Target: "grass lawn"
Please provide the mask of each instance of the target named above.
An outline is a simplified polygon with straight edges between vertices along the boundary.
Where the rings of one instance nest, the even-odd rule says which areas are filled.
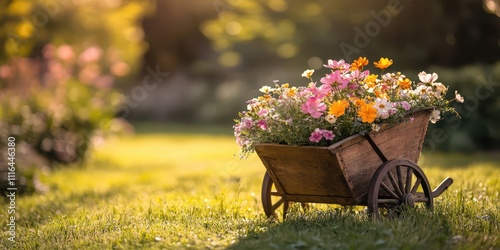
[[[1,203],[0,217],[4,230],[0,242],[0,249],[212,249],[228,248],[233,249],[500,249],[500,155],[490,154],[465,155],[461,154],[445,155],[440,154],[424,155],[420,163],[433,188],[448,175],[456,181],[442,196],[436,199],[434,211],[420,210],[405,212],[397,219],[372,220],[364,212],[364,207],[343,207],[335,205],[315,205],[305,214],[298,206],[294,206],[288,220],[278,222],[265,219],[260,201],[260,191],[264,168],[255,154],[245,161],[233,156],[238,150],[231,136],[222,135],[176,134],[149,133],[109,140],[97,149],[92,159],[83,166],[61,169],[40,176],[41,181],[50,187],[49,193],[22,197],[16,199],[16,243],[8,242],[7,215],[8,203]]]

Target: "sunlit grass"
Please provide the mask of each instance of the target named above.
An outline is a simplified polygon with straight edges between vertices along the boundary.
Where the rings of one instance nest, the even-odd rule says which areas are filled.
[[[7,239],[7,230],[0,240],[0,246],[8,246],[17,249],[134,249],[138,248],[169,249],[188,248],[281,249],[285,248],[362,249],[400,248],[409,249],[487,249],[500,247],[499,209],[500,195],[500,156],[492,154],[461,155],[438,154],[422,156],[421,164],[433,188],[448,175],[456,181],[443,196],[435,199],[435,211],[411,211],[395,220],[372,220],[360,209],[351,210],[340,206],[315,206],[309,213],[303,213],[296,205],[287,221],[277,223],[264,217],[260,202],[260,191],[264,168],[255,154],[243,161],[236,157],[237,148],[231,136],[156,134],[143,134],[113,139],[98,147],[92,158],[83,166],[60,169],[40,176],[43,183],[50,187],[49,193],[18,198],[17,203],[17,242],[13,246]],[[7,210],[1,208],[0,221],[7,222]]]

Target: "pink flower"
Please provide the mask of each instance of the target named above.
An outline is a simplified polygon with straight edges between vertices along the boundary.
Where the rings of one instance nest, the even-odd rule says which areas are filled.
[[[257,113],[259,116],[260,117],[264,117],[268,115],[269,111],[266,109],[262,109],[257,112]]]
[[[328,64],[326,65],[322,65],[326,68],[329,68],[335,70],[341,69],[342,70],[348,69],[351,66],[348,64],[343,60],[336,61],[334,60],[328,60]]]
[[[250,129],[253,125],[253,123],[252,118],[242,118],[240,124],[240,128],[241,130],[245,130]]]
[[[320,142],[322,138],[322,133],[318,130],[320,129],[316,129],[313,133],[312,131],[310,138],[309,136],[309,140],[312,142],[316,142],[316,143]]]
[[[259,120],[258,123],[258,127],[263,130],[267,130],[267,125],[265,121],[263,120]]]
[[[324,111],[328,108],[327,107],[323,102],[322,104],[321,99],[320,99],[316,97],[311,97],[301,106],[301,110],[305,113],[309,113],[313,118],[318,118],[322,116]]]
[[[333,85],[338,87],[338,89],[344,89],[346,88],[348,83],[349,83],[349,79],[348,79],[339,71],[337,70],[330,74],[328,74],[320,80],[321,82],[322,83],[326,85]]]
[[[332,131],[328,130],[321,130],[322,135],[325,139],[329,140],[333,140],[335,136]]]
[[[407,111],[411,109],[411,105],[406,101],[403,101],[400,103],[403,108]]]

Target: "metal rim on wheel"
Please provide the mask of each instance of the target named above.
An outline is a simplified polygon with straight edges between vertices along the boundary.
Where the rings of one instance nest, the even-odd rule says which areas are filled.
[[[383,163],[375,172],[371,180],[368,192],[368,209],[369,213],[377,216],[381,214],[391,218],[396,215],[402,210],[408,207],[413,207],[423,203],[429,209],[433,209],[433,200],[432,191],[425,175],[419,166],[410,160],[404,159],[395,159]]]

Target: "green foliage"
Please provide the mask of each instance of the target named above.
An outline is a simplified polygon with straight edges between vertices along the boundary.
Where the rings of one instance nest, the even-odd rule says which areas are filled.
[[[0,95],[0,137],[3,141],[7,141],[7,137],[14,136],[19,143],[24,142],[28,144],[51,162],[70,163],[83,160],[93,137],[111,129],[115,111],[121,100],[121,95],[109,87],[113,84],[113,78],[109,75],[101,74],[100,57],[100,49],[94,46],[83,51],[77,59],[71,47],[66,45],[55,48],[51,45],[47,45],[44,50],[44,60],[39,60],[23,58],[12,58],[9,64],[2,65],[0,69],[3,73],[0,78],[0,86],[4,87],[4,91]],[[20,159],[31,155],[20,155]],[[45,65],[47,69],[40,67]]]
[[[16,201],[17,243],[11,244],[6,237],[0,237],[0,245],[16,249],[223,249],[285,249],[289,248],[320,249],[493,249],[500,247],[500,213],[498,209],[500,184],[499,154],[454,155],[436,154],[431,157],[424,155],[420,163],[433,188],[447,175],[456,181],[441,197],[435,199],[435,211],[419,210],[405,212],[400,218],[393,220],[372,220],[363,212],[364,207],[344,208],[339,206],[314,204],[310,212],[304,213],[296,205],[292,206],[289,218],[283,222],[268,220],[264,217],[260,201],[261,180],[265,170],[257,156],[242,162],[232,155],[236,147],[231,136],[181,135],[150,134],[133,137],[123,137],[117,140],[110,140],[95,152],[94,157],[84,168],[62,169],[40,179],[52,189],[47,194],[19,197]],[[7,221],[7,209],[1,209],[0,220]]]
[[[500,126],[500,97],[500,62],[490,65],[470,65],[455,69],[439,67],[432,67],[432,70],[439,72],[439,80],[451,84],[449,93],[451,94],[458,89],[465,99],[463,104],[455,105],[457,112],[464,119],[459,119],[450,116],[444,118],[444,122],[430,127],[430,131],[427,134],[427,150],[445,150],[456,151],[491,150],[500,148],[500,133],[498,129]],[[435,136],[434,130],[443,132],[443,136]]]
[[[152,2],[147,0],[141,1],[101,1],[97,0],[83,1],[53,0],[49,1],[12,0],[1,2],[0,22],[4,25],[0,29],[0,62],[7,62],[9,57],[19,56],[23,57],[39,55],[42,47],[51,42],[56,45],[69,44],[73,46],[88,47],[92,45],[96,45],[107,50],[128,65],[130,69],[136,70],[140,64],[139,57],[145,52],[145,45],[143,41],[144,34],[140,25],[140,21],[143,16],[152,12],[153,8]]]
[[[143,33],[140,23],[141,18],[152,11],[153,6],[151,1],[66,1],[61,0],[43,1],[12,0],[1,2],[0,22],[4,25],[0,28],[0,87],[1,91],[0,96],[0,137],[4,142],[7,136],[15,136],[23,149],[24,143],[52,162],[70,163],[83,160],[91,144],[91,139],[107,131],[116,130],[117,120],[112,120],[122,97],[114,90],[114,83],[123,81],[136,72],[140,63],[138,59],[144,52]],[[31,151],[20,158],[32,158]],[[45,163],[35,163],[36,167]]]

